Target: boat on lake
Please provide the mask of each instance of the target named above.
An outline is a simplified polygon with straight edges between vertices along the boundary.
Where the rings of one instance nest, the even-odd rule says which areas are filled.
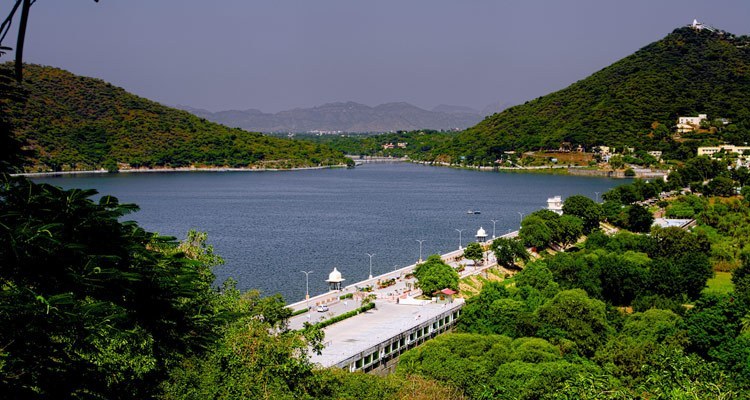
[[[481,214],[481,211],[468,210],[467,213],[468,214]]]

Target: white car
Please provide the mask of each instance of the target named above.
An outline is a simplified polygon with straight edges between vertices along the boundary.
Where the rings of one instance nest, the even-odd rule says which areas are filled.
[[[329,307],[325,305],[321,305],[317,307],[317,312],[325,312],[329,311]]]

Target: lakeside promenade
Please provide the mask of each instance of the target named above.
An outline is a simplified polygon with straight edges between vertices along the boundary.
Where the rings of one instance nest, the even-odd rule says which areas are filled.
[[[324,347],[320,354],[311,354],[310,361],[323,367],[337,367],[352,371],[389,371],[394,369],[400,354],[452,328],[460,315],[464,302],[462,298],[449,298],[442,302],[418,299],[422,292],[414,287],[416,282],[414,278],[405,278],[416,268],[416,263],[406,267],[349,285],[339,290],[332,291],[289,305],[292,310],[309,310],[290,319],[290,329],[301,329],[305,322],[315,323],[358,308],[363,297],[367,295],[375,295],[375,308],[324,328]],[[497,264],[492,252],[488,251],[485,262],[479,265],[466,266],[459,274],[461,278],[482,273]],[[455,268],[466,262],[463,258],[463,248],[440,255],[442,259]],[[376,286],[378,282],[395,278],[396,284],[381,289]],[[327,305],[328,311],[322,313],[317,311],[318,305]],[[511,238],[519,234],[515,231],[498,237]],[[372,292],[363,292],[358,289],[373,285]],[[350,293],[355,297],[343,300],[339,297]],[[494,238],[480,243],[486,247]]]
[[[465,300],[458,298],[439,304],[434,301],[417,299],[423,293],[414,287],[416,282],[414,278],[405,278],[416,268],[416,263],[403,268],[348,285],[340,290],[331,291],[288,305],[293,310],[309,310],[290,319],[289,325],[290,329],[301,329],[305,322],[316,323],[358,308],[364,296],[375,295],[375,308],[324,328],[324,347],[321,354],[312,354],[310,359],[314,363],[324,367],[338,367],[353,371],[388,370],[394,368],[399,354],[441,333],[451,329],[460,315]],[[465,266],[463,271],[459,274],[461,278],[481,273],[497,264],[492,252],[488,251],[485,263],[475,266]],[[463,259],[463,248],[440,255],[442,259],[455,268],[467,261]],[[380,289],[377,285],[378,281],[395,279],[396,284]],[[516,231],[498,237],[510,238],[518,236]],[[329,311],[317,312],[318,305],[326,305]],[[372,292],[363,292],[358,289],[373,285]],[[342,301],[341,296],[350,293],[354,296]],[[490,244],[494,238],[480,243],[485,246]]]
[[[362,298],[368,295],[375,295],[376,303],[382,301],[396,303],[396,301],[409,303],[411,299],[422,294],[420,290],[415,288],[416,279],[407,277],[416,268],[417,262],[405,267],[347,285],[340,290],[334,290],[310,297],[309,300],[301,300],[287,305],[293,312],[310,308],[308,312],[290,318],[290,329],[300,329],[305,322],[314,323],[357,309]],[[488,258],[483,265],[473,266],[467,266],[459,274],[461,278],[480,273],[496,264],[493,252],[487,252]],[[441,255],[442,260],[457,269],[460,264],[472,263],[463,259],[464,249],[458,249]],[[387,281],[395,278],[396,284],[380,289],[377,282]],[[496,237],[513,238],[518,235],[518,230]],[[316,312],[317,306],[325,305],[330,309],[326,312]],[[371,292],[360,291],[360,288],[369,287],[373,287]],[[352,293],[353,298],[345,299],[339,297]],[[493,239],[480,243],[484,246],[489,246]]]

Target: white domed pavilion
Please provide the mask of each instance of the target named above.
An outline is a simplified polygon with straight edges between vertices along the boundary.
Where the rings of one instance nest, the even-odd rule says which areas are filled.
[[[329,290],[341,290],[341,284],[345,279],[343,278],[341,273],[334,267],[333,271],[330,273],[328,279],[325,281],[327,282],[329,286]]]
[[[485,230],[481,227],[480,227],[476,234],[477,243],[478,242],[485,242],[487,238],[487,234]]]

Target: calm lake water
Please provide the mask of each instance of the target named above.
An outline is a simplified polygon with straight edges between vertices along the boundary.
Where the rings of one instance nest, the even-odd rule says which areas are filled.
[[[265,294],[281,293],[289,303],[302,299],[305,292],[305,277],[300,270],[315,271],[310,276],[310,295],[326,291],[325,279],[335,265],[349,284],[367,278],[369,271],[369,253],[373,254],[373,276],[416,262],[419,255],[418,239],[424,239],[423,256],[457,249],[459,242],[458,229],[462,229],[463,244],[472,239],[481,226],[492,236],[492,219],[496,219],[496,235],[519,228],[519,213],[527,214],[544,207],[549,196],[582,194],[591,198],[627,181],[602,178],[481,172],[402,163],[398,164],[368,164],[356,168],[275,172],[236,172],[126,173],[106,175],[82,175],[34,179],[67,188],[95,188],[102,194],[115,195],[122,203],[138,203],[140,211],[129,216],[148,230],[183,238],[191,227],[208,233],[210,242],[227,263],[214,269],[219,282],[231,277],[237,280],[241,289],[259,289]],[[466,210],[480,210],[480,215],[469,215]]]

